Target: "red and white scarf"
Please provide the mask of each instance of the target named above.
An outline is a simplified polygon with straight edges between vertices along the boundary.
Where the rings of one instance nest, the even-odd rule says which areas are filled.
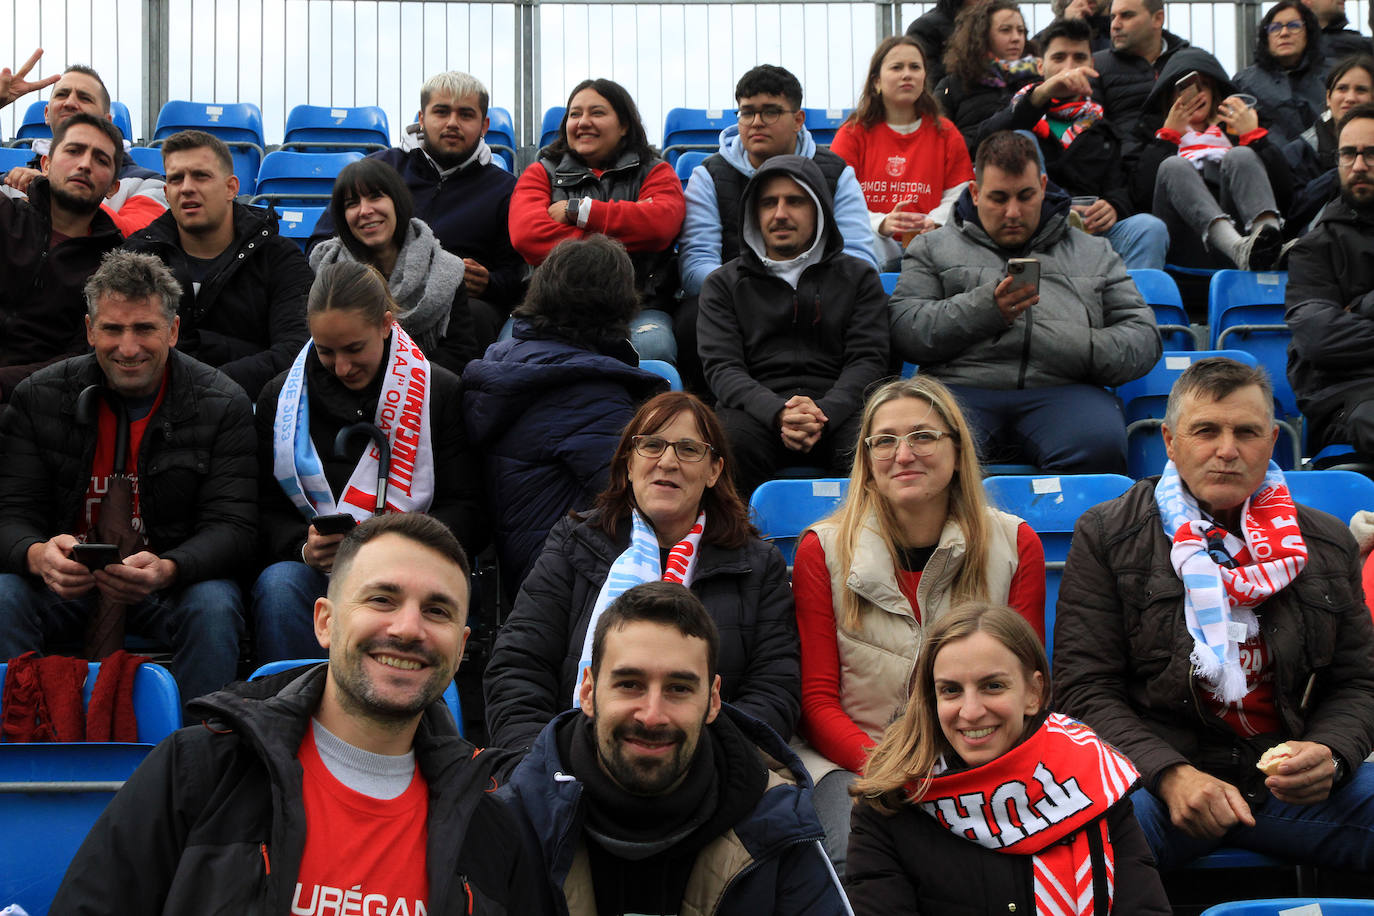
[[[1076,138],[1103,118],[1105,114],[1103,106],[1089,98],[1052,99],[1046,114],[1032,127],[1032,131],[1038,138],[1047,139],[1053,134],[1048,121],[1052,119],[1069,124],[1060,139],[1062,146],[1068,148]],[[1018,104],[1022,96],[1034,90],[1041,83],[1037,82],[1024,86],[1014,95],[1011,103],[1013,107]]]
[[[1219,125],[1212,124],[1200,132],[1190,128],[1182,135],[1179,144],[1179,155],[1191,162],[1200,171],[1208,160],[1220,161],[1232,147],[1231,141],[1224,133]]]
[[[1099,831],[1104,852],[1108,901],[1114,896],[1114,856],[1104,815],[1112,805],[1125,797],[1139,779],[1138,771],[1123,754],[1101,740],[1089,727],[1055,712],[1033,733],[997,759],[970,769],[933,777],[916,804],[956,836],[997,852],[1032,856],[1037,915],[1094,914],[1094,876],[1087,830]],[[918,784],[908,784],[909,797],[920,789]]]

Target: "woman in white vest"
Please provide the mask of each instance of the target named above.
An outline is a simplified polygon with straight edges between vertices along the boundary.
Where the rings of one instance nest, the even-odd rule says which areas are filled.
[[[849,787],[863,767],[869,752],[904,705],[926,626],[960,600],[981,600],[1008,604],[1028,620],[1043,643],[1045,584],[1043,548],[1037,536],[1023,520],[987,506],[974,440],[955,398],[944,385],[924,375],[885,384],[866,403],[846,501],[830,516],[808,529],[798,545],[793,577],[803,672],[801,733],[809,744],[801,753],[816,785],[815,800],[826,834],[827,849],[838,870],[843,871],[850,816]]]
[[[370,423],[386,437],[390,458],[382,512],[426,512],[448,525],[473,557],[488,538],[482,499],[480,462],[468,444],[461,412],[461,382],[455,374],[431,362],[395,316],[396,306],[384,277],[374,267],[342,260],[320,269],[307,300],[307,321],[312,336],[289,369],[267,384],[256,406],[259,464],[260,542],[269,565],[254,584],[251,610],[257,662],[324,656],[313,632],[313,604],[324,593],[343,531],[377,512],[381,452],[365,436],[350,437],[341,455],[335,449],[339,431],[358,423]]]

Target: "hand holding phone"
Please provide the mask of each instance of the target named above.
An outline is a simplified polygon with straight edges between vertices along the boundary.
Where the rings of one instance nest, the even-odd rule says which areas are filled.
[[[1007,274],[994,290],[995,303],[1009,325],[1013,323],[1024,312],[1039,301],[1038,291],[1040,266],[1038,260],[1031,258],[1013,258],[1008,261]]]
[[[343,512],[333,514],[316,516],[311,520],[311,524],[317,532],[323,535],[345,534],[358,524],[351,514]]]

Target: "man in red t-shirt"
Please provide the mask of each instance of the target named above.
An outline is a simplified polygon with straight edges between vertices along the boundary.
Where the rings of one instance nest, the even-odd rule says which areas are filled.
[[[492,793],[501,752],[483,752],[460,738],[442,697],[457,671],[467,636],[469,560],[445,525],[421,513],[375,517],[355,527],[339,545],[327,596],[315,603],[315,630],[330,661],[224,689],[196,702],[206,727],[183,729],[160,744],[103,813],[71,865],[52,912],[193,914],[207,912],[538,914],[549,912],[546,892],[511,813]]]

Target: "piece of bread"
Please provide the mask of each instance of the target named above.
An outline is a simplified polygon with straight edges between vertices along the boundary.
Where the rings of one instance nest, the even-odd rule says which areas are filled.
[[[1265,751],[1257,762],[1256,767],[1267,775],[1273,776],[1278,774],[1278,766],[1286,759],[1294,754],[1293,750],[1285,741]]]

